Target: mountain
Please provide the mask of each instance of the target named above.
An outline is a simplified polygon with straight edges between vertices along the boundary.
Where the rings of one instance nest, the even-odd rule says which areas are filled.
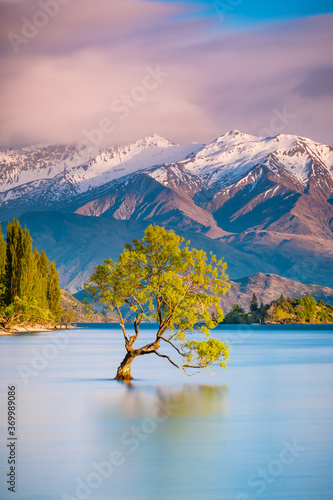
[[[245,312],[249,311],[252,296],[255,292],[259,303],[267,304],[280,298],[281,294],[288,298],[292,298],[303,296],[307,293],[317,300],[322,300],[326,303],[333,305],[333,289],[316,285],[305,285],[296,281],[281,277],[274,274],[256,273],[251,276],[235,280],[228,280],[231,287],[227,294],[221,298],[220,304],[225,315],[231,311],[233,305],[237,304],[243,308]],[[90,322],[117,322],[117,315],[112,311],[108,311],[107,321],[104,315],[96,313],[96,316]],[[83,307],[80,301],[87,298],[83,290],[74,294],[74,296],[68,294],[73,301],[73,306],[79,310]],[[123,316],[127,318],[133,317],[128,308],[123,307],[122,312]],[[88,321],[82,318],[82,322],[88,322]]]
[[[282,294],[287,298],[293,298],[303,296],[307,293],[317,300],[321,299],[333,306],[333,289],[316,285],[305,285],[299,282],[285,278],[272,274],[256,273],[254,275],[236,280],[230,282],[231,288],[221,301],[224,312],[229,312],[234,304],[240,305],[246,312],[249,310],[251,298],[253,293],[257,294],[258,302],[266,304],[279,298]]]
[[[141,239],[149,223],[144,221],[107,219],[95,217],[87,217],[75,214],[65,214],[57,212],[45,212],[43,213],[28,213],[20,218],[20,223],[27,226],[33,239],[33,243],[39,250],[44,249],[50,260],[56,261],[59,274],[61,287],[73,293],[81,290],[84,284],[89,278],[94,268],[105,259],[117,259],[119,254],[123,251],[124,244],[136,238]],[[211,250],[220,258],[224,257],[228,265],[228,273],[235,279],[255,273],[259,268],[268,273],[277,273],[277,268],[256,257],[244,253],[222,242],[210,238],[200,233],[177,230],[178,234],[191,242],[192,247],[205,250],[208,254]]]
[[[111,317],[107,321],[105,316],[99,312],[96,311],[92,312],[87,318],[87,313],[82,302],[78,300],[65,290],[61,290],[61,306],[64,311],[74,311],[75,315],[72,319],[71,323],[105,323],[106,321],[111,322],[116,322],[116,318],[113,312]]]
[[[103,216],[121,219],[146,219],[157,218],[162,223],[174,221],[202,227],[204,231],[214,230],[214,235],[223,232],[239,233],[251,229],[273,230],[284,233],[332,237],[333,211],[332,201],[333,183],[333,149],[305,138],[287,135],[280,135],[270,138],[259,138],[236,131],[231,131],[206,146],[198,144],[179,146],[156,135],[148,137],[128,146],[113,148],[102,148],[96,151],[89,147],[67,146],[38,146],[3,152],[0,156],[0,168],[1,190],[0,195],[1,219],[20,215],[26,211],[57,210],[75,211],[85,215]]]
[[[74,146],[37,146],[0,153],[0,221],[16,216],[31,229],[34,238],[57,262],[62,279],[62,285],[73,292],[78,291],[94,265],[107,256],[117,257],[124,243],[140,235],[148,224],[154,223],[171,228],[190,239],[193,245],[224,256],[229,265],[229,274],[232,279],[240,279],[256,273],[276,274],[302,283],[333,287],[333,240],[332,236],[333,216],[333,148],[302,137],[282,134],[274,137],[260,138],[232,130],[207,145],[195,144],[180,146],[156,135],[148,137],[128,146],[97,149]]]
[[[156,165],[178,161],[187,157],[203,145],[178,146],[163,138],[153,135],[128,146],[109,148],[95,148],[87,146],[54,146],[40,145],[28,147],[17,150],[12,149],[0,152],[0,220],[7,218],[16,217],[27,211],[38,211],[46,209],[63,209],[77,199],[85,199],[84,195],[127,175]]]

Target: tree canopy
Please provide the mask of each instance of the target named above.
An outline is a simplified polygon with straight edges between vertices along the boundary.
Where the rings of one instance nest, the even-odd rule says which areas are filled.
[[[306,293],[305,297],[293,298],[286,298],[281,294],[280,298],[272,301],[268,304],[263,304],[259,307],[253,307],[253,296],[252,298],[249,312],[246,314],[238,305],[234,305],[231,311],[225,317],[223,322],[229,324],[245,324],[249,323],[276,324],[299,324],[310,323],[314,324],[327,323],[333,323],[333,308],[330,304],[326,304],[321,300],[317,301]]]
[[[55,323],[59,321],[61,313],[60,301],[61,293],[58,274],[54,263],[49,261],[44,251],[40,253],[32,245],[33,241],[27,228],[22,229],[18,220],[15,219],[7,224],[7,237],[5,242],[0,225],[0,323],[4,329],[8,329],[17,324]]]
[[[174,366],[188,373],[192,369],[208,368],[213,363],[219,361],[221,366],[225,368],[228,357],[228,345],[220,340],[211,337],[210,332],[223,318],[223,312],[219,305],[220,298],[229,288],[228,277],[225,273],[226,263],[218,259],[212,254],[208,257],[204,251],[189,248],[189,243],[173,232],[157,226],[148,226],[142,240],[134,240],[132,244],[126,244],[117,262],[106,260],[96,268],[85,288],[92,299],[101,303],[107,308],[115,310],[118,314],[127,354],[117,370],[116,380],[131,380],[131,364],[134,358],[141,355],[153,354],[166,359]],[[146,321],[158,323],[156,334],[150,343],[140,347],[133,348],[140,335],[140,324]],[[123,314],[125,305],[134,313],[133,325],[135,334],[128,333]],[[163,343],[173,348],[180,361],[176,362],[170,356],[159,351]]]

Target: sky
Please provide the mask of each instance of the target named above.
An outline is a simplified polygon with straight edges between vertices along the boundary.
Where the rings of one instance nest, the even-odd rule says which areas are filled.
[[[129,143],[152,134],[157,134],[179,144],[191,142],[208,143],[228,131],[235,129],[258,136],[272,136],[280,133],[301,135],[333,146],[333,12],[333,3],[322,0],[282,0],[275,2],[240,0],[170,1],[150,0],[0,0],[0,72],[0,148],[7,148],[42,143],[70,144],[79,143],[114,145]]]

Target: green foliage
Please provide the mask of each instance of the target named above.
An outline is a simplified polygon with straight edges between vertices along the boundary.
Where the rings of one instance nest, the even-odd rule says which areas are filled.
[[[265,305],[261,304],[259,310],[254,313],[251,306],[248,314],[244,314],[244,311],[237,305],[233,306],[233,309],[225,316],[224,323],[231,323],[235,324],[240,323],[292,324],[313,323],[333,323],[333,307],[325,303],[321,300],[317,301],[306,293],[305,297],[295,298],[294,299],[286,298],[282,295],[279,299],[275,300]]]
[[[59,279],[57,270],[54,262],[51,262],[49,267],[47,283],[47,294],[48,306],[56,321],[60,321],[59,320],[61,316],[62,310],[60,306],[61,294],[61,290],[59,286]]]
[[[7,242],[5,242],[0,230],[0,315],[1,323],[4,328],[10,328],[15,324],[56,323],[61,313],[60,302],[60,290],[57,271],[54,263],[50,263],[47,258],[45,252],[40,253],[32,247],[32,239],[26,227],[23,231],[18,220],[15,219],[7,225]]]
[[[258,304],[258,300],[256,295],[253,291],[253,294],[251,300],[250,306],[250,310],[252,313],[256,313],[258,310],[259,309]]]
[[[24,326],[33,326],[37,324],[44,324],[49,323],[52,318],[50,315],[49,311],[42,309],[38,304],[36,299],[28,302],[27,299],[22,299],[18,297],[15,297],[14,301],[3,309],[1,315],[1,323],[4,329],[10,329],[17,325]]]
[[[201,368],[204,368],[211,365],[215,360],[222,358],[225,360],[220,363],[220,367],[226,368],[226,362],[229,357],[229,348],[227,344],[218,339],[209,338],[208,340],[196,341],[198,340],[191,340],[184,343],[184,347],[187,351],[185,355],[186,362],[187,364],[191,363]]]
[[[246,324],[249,322],[248,319],[248,315],[244,313],[244,311],[239,305],[235,304],[236,305],[233,305],[232,309],[225,317],[223,322],[226,324]]]
[[[221,358],[225,358],[227,347],[218,340],[211,338],[209,331],[222,321],[223,313],[219,305],[220,297],[229,289],[228,278],[225,273],[226,265],[222,260],[218,261],[212,253],[208,259],[205,252],[189,248],[189,243],[174,233],[157,226],[148,226],[142,241],[134,240],[132,244],[126,244],[117,262],[106,260],[96,268],[85,288],[87,293],[96,301],[100,301],[107,308],[117,310],[122,328],[127,352],[136,355],[152,353],[168,358],[170,362],[179,368],[204,368]],[[136,350],[132,347],[139,335],[139,325],[144,320],[158,323],[157,333],[154,341]],[[170,344],[184,360],[180,367],[167,356],[157,353],[162,340]],[[128,337],[121,308],[126,305],[135,313],[134,325],[135,335]],[[187,342],[187,336],[195,332],[203,333],[207,340]]]
[[[61,321],[62,324],[68,329],[70,329],[72,323],[76,321],[77,319],[77,315],[75,311],[70,309],[62,312]]]
[[[0,305],[2,304],[5,298],[6,290],[4,283],[5,277],[6,254],[6,243],[3,236],[2,230],[0,224]]]
[[[5,270],[6,256],[6,243],[2,232],[1,223],[0,225],[0,276],[2,276]]]

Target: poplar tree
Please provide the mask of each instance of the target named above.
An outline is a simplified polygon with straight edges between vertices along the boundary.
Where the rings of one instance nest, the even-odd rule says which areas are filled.
[[[23,232],[19,222],[14,218],[13,221],[8,223],[7,230],[6,264],[5,273],[5,280],[6,294],[5,301],[7,305],[11,304],[14,300],[16,296],[20,296],[21,274],[21,264],[23,252]]]
[[[56,322],[60,319],[61,311],[60,303],[61,295],[58,274],[54,263],[50,263],[44,251],[40,254],[36,248],[33,249],[33,241],[27,228],[22,229],[18,220],[15,219],[7,225],[7,243],[5,242],[0,228],[0,289],[1,323],[9,329],[14,323],[31,324],[39,321],[43,323],[48,322],[52,319]]]
[[[40,299],[43,306],[49,308],[48,297],[48,278],[50,262],[49,261],[44,250],[39,254],[37,251],[36,256],[38,264],[38,273],[39,273],[38,277],[39,289]]]
[[[0,227],[0,278],[2,282],[2,277],[5,269],[6,255],[6,244],[2,231],[1,224]]]
[[[0,307],[3,303],[5,294],[6,287],[5,289],[5,273],[6,253],[6,245],[2,231],[1,226],[0,224]]]
[[[20,284],[18,297],[25,299],[29,302],[40,298],[37,293],[38,287],[38,277],[37,264],[35,256],[32,250],[32,239],[29,232],[25,226],[25,228],[22,237],[22,252],[21,261],[19,266],[20,270]]]
[[[57,270],[54,262],[51,262],[49,267],[48,278],[47,296],[49,309],[53,315],[56,321],[60,319],[61,311],[60,303],[61,297],[61,290],[59,286],[59,279]]]

